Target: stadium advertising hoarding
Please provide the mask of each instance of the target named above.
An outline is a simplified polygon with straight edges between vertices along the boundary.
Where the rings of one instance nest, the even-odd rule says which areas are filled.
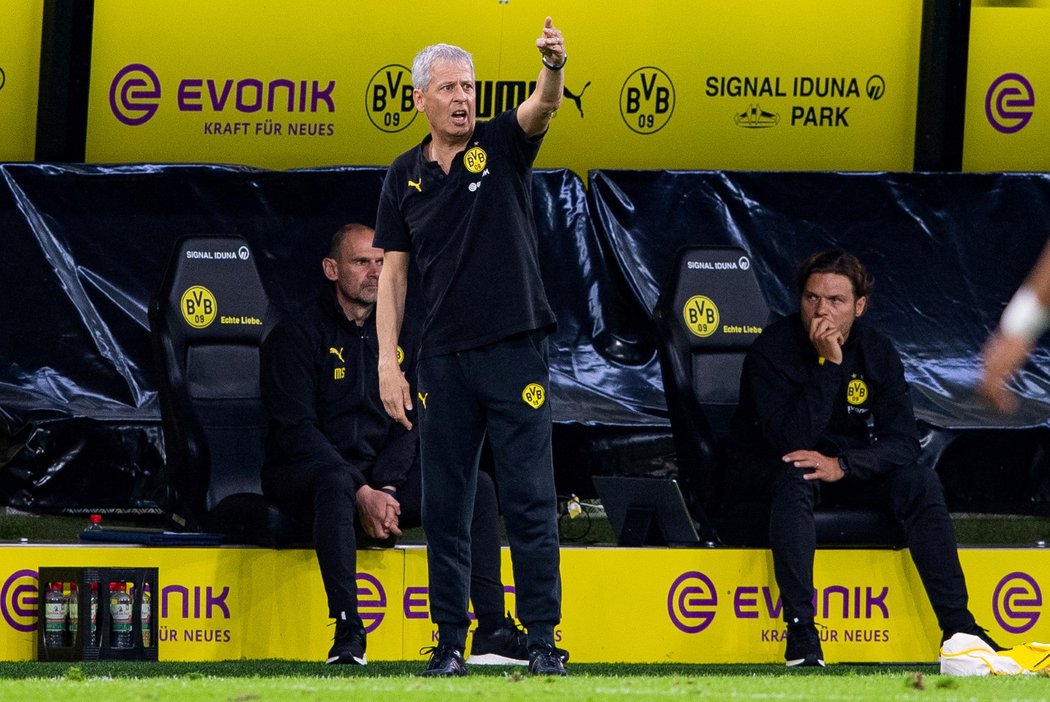
[[[764,663],[784,661],[785,633],[779,592],[775,585],[771,555],[768,551],[728,549],[661,552],[615,550],[600,560],[590,560],[585,569],[591,579],[616,585],[617,606],[591,592],[577,600],[567,594],[562,628],[570,634],[566,646],[572,648],[577,628],[597,619],[614,619],[613,610],[631,618],[630,635],[602,635],[587,625],[588,659],[606,661],[637,660],[639,648],[645,651],[645,661],[705,663]],[[825,658],[832,663],[935,662],[941,633],[907,550],[823,550],[816,553],[814,605]],[[1016,550],[968,550],[960,552],[970,592],[970,607],[978,620],[1004,646],[1039,640],[1050,631],[1050,612],[1040,586],[1050,564],[1041,552],[1021,557]],[[567,562],[572,564],[575,552],[564,552]],[[572,584],[567,581],[567,591],[576,594]]]
[[[1050,112],[1047,108],[1050,90],[1050,1],[1038,0],[1022,3],[1004,3],[991,0],[975,0],[971,12],[969,56],[967,75],[963,161],[963,169],[969,171],[1050,171]]]
[[[0,660],[32,660],[36,658],[37,576],[40,566],[98,568],[157,567],[161,589],[153,595],[160,660],[203,661],[274,658],[323,660],[332,641],[324,592],[313,551],[296,550],[164,548],[22,547],[5,549],[0,584]],[[369,657],[399,660],[402,656],[401,617],[386,617],[387,594],[402,591],[403,563],[400,555],[363,550],[359,557],[358,586],[362,619],[369,631],[384,630],[369,638]]]
[[[567,36],[566,98],[536,166],[570,168],[581,175],[594,168],[696,169],[908,170],[913,159],[921,5],[910,0],[825,2],[805,0],[724,3],[711,0],[660,0],[640,9],[589,0],[566,2],[469,2],[456,14],[435,3],[315,1],[308,12],[282,0],[189,0],[143,3],[133,0],[96,0],[86,159],[91,162],[223,162],[277,168],[346,164],[385,165],[424,136],[427,126],[411,104],[410,60],[421,46],[445,40],[471,50],[477,67],[477,111],[482,119],[524,100],[540,70],[533,43],[548,12]]]
[[[785,643],[780,596],[773,577],[772,558],[768,551],[731,549],[715,550],[672,551],[671,557],[654,550],[633,551],[609,550],[602,559],[592,561],[586,571],[593,580],[614,584],[621,607],[629,604],[630,635],[597,637],[587,641],[599,650],[588,652],[599,661],[632,660],[632,650],[645,649],[646,661],[705,663],[782,662]],[[821,550],[815,562],[815,606],[826,659],[835,662],[935,661],[939,631],[910,560],[899,551]],[[575,634],[574,623],[613,618],[609,601],[591,595],[577,600],[566,597],[564,629]]]
[[[41,43],[41,29],[44,0],[16,0],[4,4],[2,37],[0,44],[0,125],[0,161],[31,161],[34,157],[38,98]]]
[[[244,659],[323,660],[332,637],[321,579],[311,550],[47,547],[4,545],[0,578],[0,660],[34,660],[38,597],[37,571],[41,567],[157,567],[161,589],[154,596],[160,660],[198,661]],[[556,630],[557,641],[579,662],[781,663],[784,629],[769,551],[737,549],[658,549],[567,548],[562,550],[563,620]],[[815,601],[825,655],[832,662],[933,662],[941,634],[907,550],[818,550],[815,566]],[[413,660],[435,640],[436,630],[430,619],[425,548],[407,547],[390,551],[360,551],[358,581],[360,612],[369,634],[368,655],[371,660]],[[961,550],[973,613],[997,641],[1006,645],[1050,639],[1050,603],[1041,589],[1050,581],[1050,552],[1043,550]],[[516,610],[509,550],[503,549],[503,572],[508,591],[507,608]]]

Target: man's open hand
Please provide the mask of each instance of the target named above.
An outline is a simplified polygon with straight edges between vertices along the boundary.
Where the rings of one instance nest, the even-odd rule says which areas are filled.
[[[842,469],[838,458],[826,456],[817,451],[807,450],[797,450],[783,456],[782,460],[787,463],[791,463],[797,468],[807,471],[802,477],[806,480],[820,480],[826,482],[835,482],[843,478],[845,473]]]

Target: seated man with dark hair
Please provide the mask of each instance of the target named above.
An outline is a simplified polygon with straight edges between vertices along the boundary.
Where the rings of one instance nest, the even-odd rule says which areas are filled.
[[[739,482],[764,485],[771,495],[769,536],[787,630],[786,665],[824,666],[820,640],[814,624],[813,571],[816,542],[813,508],[820,502],[843,498],[885,505],[903,524],[910,553],[946,639],[959,632],[979,636],[996,650],[1001,650],[978,625],[968,609],[968,592],[958,557],[954,531],[937,474],[917,464],[920,452],[917,427],[902,363],[890,339],[860,320],[867,307],[873,280],[857,257],[834,249],[812,255],[801,266],[796,281],[800,297],[800,311],[769,325],[755,341],[744,360],[739,405],[732,424],[733,450],[741,456]]]
[[[372,247],[373,229],[352,223],[335,232],[322,267],[327,281],[316,304],[304,313],[284,319],[266,340],[263,352],[262,391],[271,423],[262,478],[264,494],[282,509],[313,526],[314,544],[336,634],[327,663],[365,664],[366,636],[357,606],[355,518],[369,538],[380,544],[392,542],[405,528],[420,525],[421,488],[417,429],[408,430],[388,416],[378,395],[378,354],[374,313],[377,283],[383,264],[383,251]],[[477,484],[471,530],[472,571],[470,593],[478,623],[471,652],[471,663],[527,664],[526,636],[505,612],[504,589],[501,581],[497,499],[493,480],[482,471]],[[406,322],[398,342],[401,367],[412,387],[415,383],[416,329]]]

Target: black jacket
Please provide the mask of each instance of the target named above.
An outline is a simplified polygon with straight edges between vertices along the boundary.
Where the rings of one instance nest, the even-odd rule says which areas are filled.
[[[767,466],[793,450],[810,449],[839,458],[851,479],[864,480],[917,460],[920,452],[917,427],[901,360],[889,339],[857,319],[843,348],[842,364],[821,363],[797,313],[769,325],[755,341],[745,359],[741,381],[740,402],[732,423],[733,448]]]
[[[265,340],[262,357],[262,395],[270,420],[264,474],[278,466],[329,464],[344,466],[352,474],[356,488],[367,483],[373,487],[400,486],[418,451],[418,434],[413,411],[411,432],[389,418],[380,399],[378,383],[378,349],[374,313],[359,327],[346,317],[336,302],[334,285],[326,286],[317,303],[302,313],[285,318]],[[415,362],[419,335],[410,320],[405,320],[399,341],[401,366],[415,393]]]

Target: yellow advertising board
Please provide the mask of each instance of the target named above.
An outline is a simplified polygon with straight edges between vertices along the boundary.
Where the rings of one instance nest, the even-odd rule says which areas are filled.
[[[975,0],[971,10],[970,38],[967,76],[963,160],[963,169],[969,171],[1050,171],[1050,112],[1047,107],[1050,90],[1050,1],[1034,0],[1022,3],[1005,3],[992,0]]]
[[[55,547],[2,547],[4,568],[0,573],[0,660],[36,660],[37,611],[37,576],[39,567],[126,568],[157,567],[160,588],[154,594],[159,660],[198,661],[278,658],[324,660],[333,637],[323,588],[313,551],[221,548]],[[387,618],[388,597],[403,590],[401,553],[360,552],[358,582],[361,616],[370,633],[368,654],[378,659],[400,659],[402,655],[401,616]]]
[[[0,660],[35,660],[36,656],[39,567],[157,567],[159,587],[154,594],[160,660],[196,661],[254,659],[324,660],[332,638],[323,588],[313,551],[242,548],[51,547],[8,545],[0,547]],[[570,650],[573,662],[779,663],[783,658],[785,629],[769,551],[738,549],[668,549],[562,548],[563,620],[556,630],[558,644]],[[941,633],[907,551],[888,550],[818,550],[815,566],[815,605],[826,658],[832,662],[935,662]],[[412,546],[385,551],[360,551],[357,583],[361,615],[368,632],[369,660],[423,660],[420,649],[434,644],[437,630],[430,620],[426,549]],[[996,640],[1005,645],[1050,640],[1050,605],[1041,589],[1050,581],[1050,551],[1043,549],[964,549],[960,553],[969,588],[971,610]],[[503,550],[503,570],[509,611],[516,611],[508,549]]]
[[[913,156],[921,9],[915,0],[862,1],[776,0],[729,4],[718,0],[655,0],[640,6],[585,0],[516,0],[512,3],[469,0],[450,13],[445,5],[394,0],[314,0],[308,12],[284,0],[96,0],[86,154],[89,162],[219,162],[278,168],[336,165],[385,165],[426,135],[426,122],[412,107],[410,65],[416,50],[429,43],[450,42],[470,50],[475,59],[479,118],[484,119],[525,99],[541,69],[534,42],[548,13],[566,36],[565,98],[536,166],[567,167],[582,175],[592,168],[910,170]]]
[[[10,0],[4,4],[3,26],[0,30],[0,122],[0,161],[31,161],[34,157],[38,98],[41,43],[41,30],[44,0]]]
[[[600,563],[591,563],[594,580],[617,584],[620,607],[634,612],[621,634],[588,641],[600,648],[592,653],[598,660],[625,661],[638,657],[637,649],[645,650],[645,661],[707,663],[782,662],[785,643],[780,598],[772,576],[772,557],[766,552],[741,550],[674,552],[609,550]],[[927,603],[912,594],[922,589],[909,559],[894,551],[867,552],[862,560],[856,551],[821,551],[815,565],[816,609],[826,659],[834,662],[935,661],[939,633]],[[605,617],[610,604],[592,596],[567,601],[564,628],[575,634],[574,623]],[[645,577],[627,577],[626,573],[645,574]]]

